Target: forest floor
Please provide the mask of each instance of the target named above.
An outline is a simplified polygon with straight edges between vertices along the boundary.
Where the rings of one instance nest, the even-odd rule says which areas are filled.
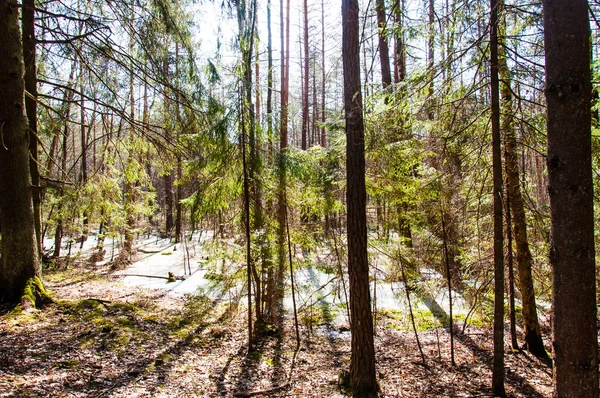
[[[164,290],[149,289],[124,284],[121,279],[105,275],[107,270],[82,267],[65,271],[50,271],[45,274],[46,284],[59,303],[18,315],[3,307],[0,319],[0,397],[201,397],[208,396],[247,397],[252,396],[337,397],[348,396],[340,384],[341,376],[350,366],[350,335],[346,326],[332,326],[322,316],[319,326],[303,321],[301,327],[301,346],[297,351],[292,319],[288,314],[264,336],[256,341],[254,350],[248,355],[245,310],[232,306],[229,302],[191,295],[181,296],[169,294]],[[379,320],[375,342],[378,378],[382,397],[476,397],[491,396],[492,330],[468,328],[466,333],[455,336],[455,366],[451,366],[448,330],[440,328],[421,331],[419,336],[426,362],[422,363],[414,334],[395,320],[384,316]],[[527,354],[512,351],[506,345],[506,389],[510,397],[549,397],[551,393],[551,370]]]

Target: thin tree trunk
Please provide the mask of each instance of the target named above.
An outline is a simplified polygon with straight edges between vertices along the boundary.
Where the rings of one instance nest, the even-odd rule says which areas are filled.
[[[173,180],[171,170],[167,170],[169,171],[163,176],[165,213],[165,233],[168,234],[172,231],[174,223],[173,214]],[[169,42],[165,37],[165,57],[163,61],[163,77],[166,81],[170,80],[169,71]],[[167,88],[165,85],[163,98],[164,104],[165,120],[169,120],[171,127],[174,124],[171,119],[170,115],[171,111],[171,102],[168,97]],[[172,141],[172,128],[167,128],[167,140]]]
[[[124,203],[126,223],[123,247],[119,255],[118,267],[131,262],[133,254],[134,236],[134,231],[136,224],[136,217],[134,211],[134,207],[136,200],[136,181],[132,181],[128,179],[125,184],[124,191]],[[135,151],[133,143],[134,135],[135,106],[134,79],[134,70],[133,61],[129,67],[129,84],[130,108],[129,112],[130,124],[129,135],[130,145],[128,157],[128,166],[129,168],[135,157],[134,153]],[[129,53],[133,56],[135,44],[134,35],[135,0],[131,0],[131,12],[129,24]]]
[[[510,207],[511,203],[511,199],[508,187],[508,180],[506,180],[506,192],[505,196],[506,200],[506,204],[505,208],[506,214],[506,225],[507,247],[507,262],[508,274],[509,306],[510,328],[511,344],[513,349],[518,350],[519,348],[516,329],[515,298],[514,273],[513,248],[512,219]]]
[[[394,75],[394,79],[395,83],[403,82],[406,77],[406,55],[404,39],[404,23],[403,18],[404,0],[396,0],[394,11],[396,23],[397,25],[395,31],[395,52]]]
[[[278,307],[283,297],[283,288],[279,276],[283,276],[286,262],[285,253],[286,250],[285,229],[287,206],[285,194],[286,184],[286,155],[288,144],[288,98],[289,54],[290,4],[289,0],[287,0],[287,6],[286,17],[284,20],[284,0],[280,0],[280,25],[281,29],[280,33],[281,43],[281,86],[280,149],[277,161],[278,182],[277,193],[278,198],[277,209],[277,219],[278,223],[277,238],[278,253],[277,276],[275,279],[277,286],[275,290],[277,305]]]
[[[268,162],[271,163],[273,156],[273,112],[272,108],[273,94],[273,65],[272,42],[271,11],[271,0],[267,0],[267,28],[268,32],[267,51],[268,62],[267,67],[267,99],[266,103],[267,125],[268,157]],[[271,257],[268,257],[268,262],[262,266],[267,269],[267,278],[265,290],[266,297],[265,302],[265,312],[268,317],[273,317],[275,306],[274,300],[276,287],[274,277],[275,274],[272,265]],[[267,202],[267,211],[270,212],[274,206],[270,198]],[[267,228],[270,228],[270,223],[267,223]]]
[[[491,107],[492,143],[493,195],[493,203],[494,215],[493,219],[494,231],[494,357],[492,373],[492,387],[495,395],[501,397],[506,396],[504,385],[505,374],[504,363],[504,286],[503,237],[502,192],[502,184],[501,145],[500,122],[499,84],[498,69],[498,11],[496,0],[490,0],[491,17],[490,24],[490,70],[491,82],[490,87]]]
[[[74,96],[74,92],[71,88],[72,85],[76,67],[76,60],[71,63],[68,82],[63,95],[62,104],[63,109],[60,112],[64,126],[64,133],[66,133],[71,104]],[[52,176],[56,166],[62,179],[62,170],[59,169],[64,166],[56,164],[56,153],[59,143],[61,135],[57,132],[54,136],[52,142],[51,147],[46,165],[46,169],[49,176]]]
[[[413,311],[412,307],[410,291],[407,278],[405,271],[404,263],[401,257],[399,259],[402,278],[404,282],[405,293],[409,310],[409,313],[413,330],[417,344],[419,350],[423,365],[426,366],[426,361],[424,353],[422,349],[422,346],[420,342],[419,336],[416,325]]]
[[[304,66],[303,75],[302,98],[302,129],[301,146],[302,150],[306,150],[308,147],[307,139],[309,120],[309,50],[308,19],[308,9],[307,0],[303,0],[304,20],[303,31],[304,43]]]
[[[261,95],[260,78],[260,66],[259,51],[259,47],[260,46],[256,45],[255,52],[255,63],[254,61],[255,67],[255,119],[259,126],[261,125],[261,99],[262,93]],[[256,17],[256,24],[258,27],[258,14]]]
[[[81,151],[81,168],[80,181],[81,187],[85,185],[88,179],[87,172],[87,146],[86,123],[84,87],[84,73],[83,62],[80,63],[79,78],[79,87],[81,91],[80,100],[80,129]],[[88,215],[85,210],[82,215],[83,219],[83,227],[81,239],[80,250],[83,248],[83,245],[87,239],[88,219]],[[83,23],[80,24],[80,32],[83,32]]]
[[[323,124],[321,128],[321,146],[326,149],[327,145],[327,138],[325,126],[326,119],[325,110],[325,102],[326,82],[325,59],[325,21],[324,4],[324,0],[321,0],[321,9],[322,13],[321,24],[322,32],[321,53],[321,57],[322,65],[321,63],[322,75],[321,100],[321,120]]]
[[[446,56],[444,69],[446,93],[448,93],[452,90],[453,78],[452,73],[454,60],[454,56],[455,26],[455,0],[451,0],[451,4],[448,0],[446,0],[446,11],[447,15],[446,20]]]
[[[387,37],[387,24],[386,17],[385,0],[376,0],[376,12],[378,24],[379,50],[381,70],[382,80],[382,87],[384,89],[391,85],[392,80],[389,57],[389,49]]]
[[[287,0],[287,15],[284,22],[284,0],[280,0],[280,4],[281,38],[281,109],[280,140],[280,150],[288,147],[288,104],[289,94],[288,90],[289,86],[289,37],[290,23],[289,16],[290,12],[289,8],[289,0]]]
[[[63,114],[64,125],[63,129],[61,161],[60,170],[61,178],[63,182],[67,180],[68,141],[69,137],[69,125],[70,108],[74,95],[74,91],[69,89],[65,92],[66,104],[66,108]],[[62,213],[63,205],[62,200],[58,205],[57,213],[59,214],[56,225],[54,240],[54,251],[52,257],[56,258],[60,257],[63,233],[64,232],[63,225],[63,217]],[[64,194],[64,190],[61,185],[59,192],[61,198]],[[73,66],[71,77],[73,77],[75,66]],[[68,80],[71,82],[72,79]]]
[[[450,263],[448,255],[448,250],[446,229],[445,218],[443,210],[442,211],[441,217],[443,236],[443,242],[445,263],[447,283],[448,290],[449,304],[449,322],[450,344],[451,362],[452,366],[456,366],[455,360],[454,349],[454,331],[453,314],[452,291],[452,281],[450,267]]]
[[[251,242],[250,217],[250,194],[247,157],[246,154],[246,131],[243,107],[243,99],[242,101],[241,124],[242,136],[241,142],[242,150],[243,172],[244,211],[244,223],[246,242],[246,254],[247,292],[247,303],[248,307],[247,314],[248,342],[248,352],[252,351],[253,339],[252,308],[252,271],[253,265],[252,261]]]
[[[43,238],[41,234],[41,194],[39,177],[38,156],[38,145],[39,141],[37,131],[37,83],[36,60],[35,10],[35,0],[23,0],[22,7],[22,36],[23,56],[25,72],[24,78],[26,91],[29,95],[25,95],[25,106],[29,129],[29,150],[30,154],[29,165],[31,176],[33,208],[34,222],[38,252],[42,253]]]
[[[252,230],[261,230],[264,225],[262,210],[262,193],[259,178],[262,168],[259,153],[256,124],[256,118],[252,101],[252,63],[253,47],[255,39],[256,19],[256,0],[252,0],[252,4],[250,12],[251,24],[247,33],[249,44],[246,56],[245,75],[246,105],[245,107],[248,111],[249,126],[248,133],[248,142],[250,150],[249,157],[250,164],[249,171],[249,175],[253,200],[252,204],[253,210],[253,217]],[[262,314],[261,310],[262,294],[261,279],[256,264],[253,260],[252,265],[252,272],[256,286],[255,291],[256,301],[255,299],[256,321],[262,323]],[[261,248],[265,244],[261,240],[260,244]]]
[[[430,100],[433,96],[434,90],[434,78],[435,70],[434,72],[435,54],[435,4],[434,0],[429,0],[428,5],[428,45],[427,43],[428,50],[427,57],[429,82],[427,95]],[[429,111],[429,119],[433,121],[433,111],[431,108]]]
[[[300,345],[300,340],[299,325],[298,321],[296,300],[295,285],[295,279],[294,274],[292,257],[291,242],[289,228],[289,223],[287,211],[286,207],[286,221],[285,219],[286,227],[286,234],[287,238],[288,254],[290,273],[290,280],[292,297],[294,321],[296,341],[296,349],[299,349]],[[287,195],[284,193],[285,198],[287,203]]]
[[[181,202],[183,199],[183,193],[182,178],[183,174],[182,167],[182,157],[181,150],[178,150],[176,156],[176,173],[177,185],[175,195],[175,242],[180,242],[183,224],[183,207]],[[179,42],[176,41],[175,46],[175,82],[177,90],[176,91],[176,106],[175,104],[178,125],[176,135],[176,144],[179,145],[182,126],[180,114],[179,76]]]
[[[532,273],[532,266],[533,260],[529,246],[523,199],[521,191],[516,136],[512,120],[512,90],[510,86],[511,78],[506,59],[505,41],[501,32],[506,30],[504,14],[504,0],[497,0],[500,14],[500,35],[498,51],[498,67],[500,79],[500,91],[503,108],[502,127],[505,137],[505,155],[507,179],[507,193],[510,197],[510,203],[516,243],[519,289],[521,293],[523,321],[525,332],[525,344],[528,351],[539,358],[548,358],[543,342],[538,318]]]

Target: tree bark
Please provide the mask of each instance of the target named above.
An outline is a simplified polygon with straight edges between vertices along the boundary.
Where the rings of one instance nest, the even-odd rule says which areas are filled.
[[[126,222],[124,237],[123,247],[119,254],[118,260],[113,266],[120,267],[126,265],[131,262],[134,252],[134,232],[137,222],[134,211],[136,199],[136,186],[138,181],[127,177],[124,186],[124,206]],[[130,145],[127,164],[127,167],[131,167],[135,157],[134,132],[135,108],[134,73],[133,59],[129,67],[129,85],[130,107],[129,114],[130,122],[129,137]],[[131,0],[131,14],[129,22],[129,51],[131,56],[133,56],[135,46],[134,35],[135,1]]]
[[[387,37],[387,26],[386,19],[385,0],[376,0],[376,12],[378,24],[379,50],[381,68],[382,82],[382,86],[384,89],[391,85],[392,79],[389,58],[389,49]]]
[[[266,112],[267,120],[268,162],[271,163],[273,158],[273,110],[272,106],[273,96],[273,64],[272,41],[271,10],[271,0],[267,0],[267,55],[268,59],[267,70],[267,89]],[[262,269],[266,269],[267,275],[266,285],[264,289],[265,293],[264,302],[264,313],[269,318],[274,317],[275,308],[275,304],[274,300],[276,287],[274,277],[274,272],[270,255],[267,257]],[[271,199],[268,199],[266,204],[267,212],[270,212],[273,208],[273,203]],[[266,228],[267,236],[269,235],[270,227],[270,223],[266,223]],[[267,244],[270,242],[267,239]]]
[[[325,21],[324,4],[324,0],[322,0],[321,3],[322,18],[321,21],[322,34],[321,53],[322,58],[321,61],[322,75],[321,98],[321,120],[323,124],[321,128],[321,146],[326,149],[327,145],[327,138],[325,124],[326,120],[325,109],[325,102],[326,82],[325,59]]]
[[[23,0],[22,11],[22,24],[23,56],[25,72],[24,76],[25,84],[25,89],[29,96],[25,95],[25,105],[29,128],[29,145],[30,157],[29,161],[32,185],[32,194],[34,217],[34,223],[39,254],[42,253],[43,245],[43,240],[41,234],[41,194],[39,177],[38,156],[37,111],[37,86],[36,53],[35,18],[35,0]]]
[[[309,40],[308,29],[308,9],[307,0],[303,0],[304,20],[303,30],[304,46],[304,70],[303,75],[302,98],[302,129],[301,146],[302,150],[306,150],[309,147],[307,142],[309,119],[309,45],[308,38]]]
[[[351,329],[352,333],[351,348],[350,382],[354,395],[362,397],[377,395],[378,387],[376,378],[373,333],[373,324],[369,286],[369,270],[367,248],[366,201],[364,142],[364,128],[360,79],[359,40],[359,13],[357,0],[342,0],[343,38],[342,51],[344,79],[344,103],[346,126],[347,150],[346,148],[347,188],[346,198],[347,202],[348,267],[350,286]]]
[[[452,291],[452,276],[448,252],[447,235],[446,231],[445,218],[444,211],[442,210],[441,218],[443,238],[443,243],[445,266],[446,275],[448,292],[449,306],[449,324],[450,344],[451,362],[452,366],[456,366],[454,348],[454,329],[453,314]]]
[[[595,256],[592,167],[591,156],[591,106],[590,31],[588,19],[588,3],[583,0],[559,1],[543,0],[543,8],[546,78],[547,121],[549,193],[551,209],[551,237],[550,262],[553,268],[553,342],[555,357],[554,386],[554,397],[595,398],[599,396]]]
[[[520,184],[516,134],[512,122],[512,91],[510,85],[511,78],[506,59],[505,41],[502,34],[506,29],[504,14],[504,0],[497,0],[500,14],[499,23],[500,36],[498,50],[499,57],[498,62],[498,67],[500,78],[500,90],[503,110],[502,121],[502,128],[505,138],[505,155],[507,179],[507,193],[510,198],[510,207],[515,235],[519,289],[521,293],[523,321],[525,332],[525,343],[528,351],[539,358],[548,358],[543,342],[537,312],[532,273],[532,265],[533,261],[528,241],[526,220]]]
[[[490,73],[491,81],[490,86],[491,108],[492,146],[493,192],[494,265],[494,354],[492,374],[492,387],[495,396],[502,397],[506,396],[504,384],[505,375],[504,362],[504,291],[503,228],[502,193],[503,184],[502,177],[501,150],[500,114],[498,62],[498,9],[496,0],[490,0],[491,19],[490,24]]]
[[[510,327],[511,345],[513,349],[518,350],[519,346],[517,337],[516,324],[515,301],[515,287],[513,246],[512,217],[510,208],[511,202],[511,198],[508,189],[508,182],[506,182],[506,192],[505,196],[506,205],[505,209],[506,215],[506,226],[507,248],[507,259],[508,277],[509,311]]]
[[[289,0],[287,0],[287,8],[284,20],[284,0],[280,0],[280,17],[281,59],[281,86],[280,149],[277,160],[278,185],[277,190],[278,201],[277,206],[277,244],[278,248],[277,265],[277,276],[273,279],[277,285],[274,291],[274,295],[273,300],[276,306],[280,307],[283,297],[283,292],[282,279],[284,274],[286,263],[286,217],[287,207],[285,189],[286,191],[286,156],[288,144],[288,119],[289,55],[290,6]]]
[[[182,238],[183,224],[183,207],[181,202],[183,199],[183,188],[182,184],[183,170],[181,150],[178,150],[176,157],[176,178],[177,184],[175,194],[175,242],[179,243]],[[178,126],[177,125],[176,142],[178,146],[182,132],[182,126],[180,114],[179,76],[179,43],[175,42],[175,81],[177,89],[176,96],[176,111]]]
[[[429,0],[428,5],[428,50],[427,57],[429,82],[427,95],[430,100],[433,95],[434,89],[434,78],[435,74],[434,70],[435,54],[435,0]],[[433,112],[430,108],[429,113],[429,119],[433,121]]]
[[[289,27],[290,23],[289,14],[289,0],[287,0],[287,14],[284,22],[284,0],[280,0],[281,44],[281,113],[280,136],[280,150],[288,147],[288,120],[289,78]]]
[[[24,95],[25,91],[23,55],[19,25],[19,7],[15,1],[1,1],[0,6],[0,35],[3,39],[0,45],[0,127],[0,210],[0,224],[2,228],[0,278],[0,290],[3,300],[14,303],[22,302],[34,305],[41,297],[40,293],[45,293],[41,284],[41,265],[36,237],[29,158],[29,135],[30,131],[26,115]]]
[[[172,170],[168,170],[167,174],[163,176],[164,191],[165,219],[165,233],[168,234],[172,231],[174,223],[173,212],[173,183]],[[163,75],[164,79],[168,80],[170,79],[169,72],[169,41],[165,36],[165,57],[163,61]],[[164,90],[163,102],[164,101],[165,120],[171,117],[168,115],[171,113],[170,100],[167,93],[167,88],[165,85]],[[172,135],[171,128],[167,128],[166,134],[167,136],[167,140],[172,141]],[[171,127],[173,124],[171,121]]]
[[[404,39],[404,27],[403,18],[404,0],[396,0],[396,3],[394,7],[394,12],[396,23],[395,35],[394,78],[395,83],[403,82],[406,77],[406,55]]]

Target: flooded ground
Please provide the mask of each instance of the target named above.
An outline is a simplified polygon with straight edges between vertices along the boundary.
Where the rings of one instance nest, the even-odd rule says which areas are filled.
[[[113,273],[122,277],[123,284],[150,289],[162,289],[173,295],[180,295],[202,293],[213,299],[223,298],[223,287],[215,290],[214,274],[223,268],[223,263],[230,266],[232,259],[216,257],[214,251],[206,250],[213,239],[213,231],[197,231],[192,235],[187,244],[175,243],[170,239],[151,234],[140,236],[136,242],[137,254],[133,263],[126,269]],[[347,278],[343,281],[327,267],[318,266],[328,258],[330,253],[321,250],[318,254],[298,253],[294,261],[294,276],[297,308],[299,313],[310,314],[311,320],[318,312],[329,323],[337,325],[348,325],[348,314],[346,304],[349,292]],[[411,289],[411,300],[414,312],[429,311],[439,319],[446,317],[450,306],[447,289],[441,288],[429,288],[428,286],[443,286],[443,276],[431,269],[427,269],[422,272],[423,277],[418,289]],[[386,262],[374,253],[378,271],[376,277],[371,277],[371,295],[376,311],[396,311],[402,313],[408,313],[408,304],[404,283],[385,281]],[[71,249],[72,255],[91,253],[97,245],[97,235],[91,234],[80,249],[80,243],[72,244]],[[453,292],[453,314],[464,314],[469,311],[464,299],[457,292]],[[104,245],[106,251],[105,262],[118,255],[119,242],[108,238]],[[286,274],[286,292],[284,307],[291,312],[293,307],[289,270]],[[233,238],[222,242],[226,246],[240,245]],[[177,280],[168,282],[169,273],[176,276]],[[237,286],[232,288],[238,295],[243,287]],[[66,254],[69,250],[67,242],[63,249]]]

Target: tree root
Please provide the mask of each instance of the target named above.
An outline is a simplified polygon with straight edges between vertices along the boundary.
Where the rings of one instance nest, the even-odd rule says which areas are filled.
[[[48,304],[56,303],[56,301],[52,298],[43,285],[41,278],[36,276],[29,279],[26,284],[19,305],[15,310],[20,307],[20,310],[25,311],[32,308],[40,308]]]

